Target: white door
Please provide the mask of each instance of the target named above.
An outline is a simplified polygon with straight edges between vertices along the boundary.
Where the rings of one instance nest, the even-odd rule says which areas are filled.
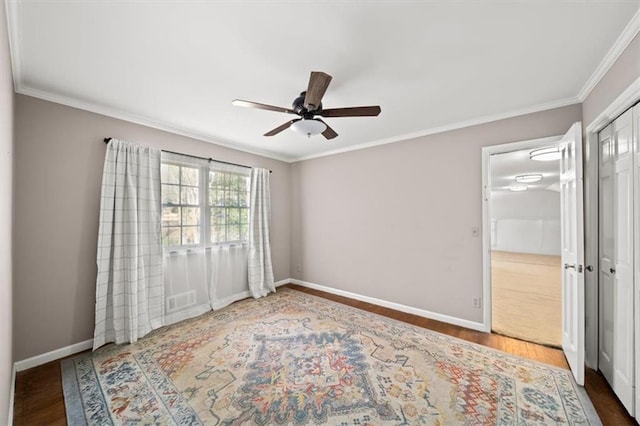
[[[624,406],[633,416],[634,410],[634,331],[633,327],[634,305],[633,276],[634,272],[633,203],[633,157],[632,140],[633,130],[632,111],[629,110],[618,118],[600,134],[601,158],[601,202],[600,317],[601,338],[599,356],[600,369]]]
[[[560,163],[561,234],[562,280],[562,347],[576,381],[580,385],[584,385],[585,329],[585,321],[584,302],[585,304],[583,267],[584,261],[583,197],[582,150],[582,125],[578,122],[573,125],[561,141],[559,146],[562,156]]]

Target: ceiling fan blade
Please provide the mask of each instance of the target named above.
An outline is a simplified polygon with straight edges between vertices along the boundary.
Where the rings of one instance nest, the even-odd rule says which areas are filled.
[[[362,106],[358,107],[335,108],[331,109],[323,109],[318,115],[325,117],[347,117],[370,116],[376,116],[380,114],[381,110],[380,106]]]
[[[312,111],[318,108],[327,89],[331,81],[332,77],[324,72],[311,72],[304,102],[304,105],[307,110]]]
[[[267,110],[292,114],[296,114],[296,112],[290,109],[285,108],[281,107],[264,104],[254,102],[250,101],[236,99],[231,102],[235,106],[247,107],[252,108]]]
[[[326,127],[326,128],[322,133],[322,134],[326,139],[330,140],[338,136],[338,135],[327,123],[320,119],[316,119],[322,122]]]
[[[272,130],[264,134],[264,136],[273,136],[287,129],[295,122],[300,120],[302,119],[293,119],[295,120],[290,120],[289,122],[282,124],[284,125],[279,126]]]

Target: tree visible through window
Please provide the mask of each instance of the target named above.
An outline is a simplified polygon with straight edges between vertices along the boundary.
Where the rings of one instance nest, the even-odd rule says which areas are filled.
[[[162,208],[162,226],[163,246],[168,247],[193,246],[203,246],[215,244],[223,244],[246,241],[248,237],[249,199],[250,184],[248,175],[225,171],[209,170],[208,166],[197,166],[163,162],[161,172]]]

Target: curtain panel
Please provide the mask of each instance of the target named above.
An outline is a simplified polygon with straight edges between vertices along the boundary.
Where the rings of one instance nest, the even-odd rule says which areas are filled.
[[[152,330],[163,325],[164,307],[164,293],[162,260],[160,194],[160,150],[113,139],[108,143],[103,172],[97,255],[97,268],[94,343],[94,349],[110,342],[119,343],[134,342]]]
[[[275,292],[274,278],[272,266],[270,243],[270,221],[271,217],[270,192],[270,171],[262,168],[253,168],[251,174],[251,207],[249,227],[249,244],[248,275],[249,287],[251,294],[254,298],[264,297],[271,292]]]

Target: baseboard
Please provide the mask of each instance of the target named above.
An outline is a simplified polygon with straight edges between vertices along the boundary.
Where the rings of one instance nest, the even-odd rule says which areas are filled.
[[[11,385],[10,383],[9,406],[7,416],[7,425],[13,425],[14,412],[15,394],[16,377],[17,373],[16,367],[14,362],[12,369]]]
[[[61,348],[23,360],[14,363],[14,368],[16,372],[23,371],[35,367],[84,351],[93,347],[93,339],[84,341]]]
[[[286,278],[288,279],[281,280],[274,283],[275,287],[279,287],[283,285],[289,284],[291,281],[291,279],[290,278]]]
[[[358,294],[296,279],[290,279],[289,282],[305,287],[318,290],[337,295],[342,296],[377,305],[435,320],[483,332],[485,331],[485,327],[483,323],[475,322],[447,315],[433,312],[397,303]]]

